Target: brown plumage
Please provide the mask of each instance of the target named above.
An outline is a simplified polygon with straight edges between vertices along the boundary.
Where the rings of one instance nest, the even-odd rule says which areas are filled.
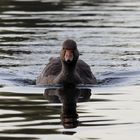
[[[76,42],[72,40],[68,40],[64,41],[62,49],[60,53],[60,57],[55,58],[51,58],[49,62],[44,69],[40,75],[37,79],[36,83],[40,85],[57,84],[75,84],[73,85],[80,84],[96,84],[96,79],[92,73],[90,68],[88,64],[83,61],[79,59],[79,53],[78,51]]]

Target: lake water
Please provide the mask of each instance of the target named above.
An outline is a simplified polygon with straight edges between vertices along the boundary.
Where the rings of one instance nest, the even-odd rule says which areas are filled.
[[[38,139],[43,140],[92,140],[96,139],[107,140],[139,140],[140,134],[140,40],[140,0],[134,0],[66,0],[68,1],[60,0],[0,0],[0,139],[3,140],[34,140]],[[48,61],[50,57],[59,55],[63,40],[71,38],[77,42],[80,53],[80,58],[87,62],[90,66],[98,81],[98,85],[91,87],[92,93],[89,102],[77,103],[77,112],[79,116],[79,124],[77,128],[71,129],[65,129],[61,123],[60,114],[62,105],[59,103],[49,103],[43,96],[44,88],[35,85],[35,79]]]

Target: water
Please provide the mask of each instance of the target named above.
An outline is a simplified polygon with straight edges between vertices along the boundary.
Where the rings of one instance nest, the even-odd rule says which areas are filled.
[[[112,140],[117,139],[138,140],[140,136],[140,94],[140,68],[139,64],[140,58],[140,44],[139,40],[140,34],[140,4],[139,0],[79,0],[66,0],[68,1],[59,0],[0,0],[0,113],[0,139],[8,139],[12,140],[25,139],[45,139],[54,140],[63,139],[78,140],[82,139],[87,140],[91,139]],[[77,42],[80,53],[80,58],[88,63],[98,80],[98,85],[95,87],[91,87],[92,93],[90,101],[77,104],[77,112],[79,116],[79,127],[72,129],[65,129],[61,123],[60,116],[62,104],[58,103],[50,103],[43,97],[44,88],[35,86],[35,80],[51,56],[58,56],[63,41],[68,38],[72,38]]]

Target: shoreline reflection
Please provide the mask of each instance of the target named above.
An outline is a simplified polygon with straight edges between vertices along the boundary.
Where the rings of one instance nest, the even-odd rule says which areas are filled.
[[[63,86],[65,87],[56,88],[56,89],[54,88],[50,89],[52,88],[47,89],[47,87],[44,92],[44,96],[49,102],[54,103],[62,103],[61,112],[60,119],[61,117],[61,122],[65,129],[66,128],[75,128],[77,127],[79,123],[78,118],[78,114],[76,109],[77,105],[77,102],[84,102],[89,100],[91,95],[91,89],[85,88],[79,89],[81,88],[77,88],[74,86]]]

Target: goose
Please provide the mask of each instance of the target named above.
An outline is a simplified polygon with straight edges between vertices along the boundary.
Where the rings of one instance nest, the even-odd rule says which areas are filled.
[[[72,39],[68,39],[63,42],[61,51],[60,52],[60,57],[50,58],[49,62],[43,70],[37,79],[36,82],[37,85],[46,85],[59,84],[68,85],[87,84],[96,84],[97,82],[97,81],[91,70],[89,65],[85,62],[83,60],[79,59],[79,52],[77,47],[77,43],[73,40]]]

